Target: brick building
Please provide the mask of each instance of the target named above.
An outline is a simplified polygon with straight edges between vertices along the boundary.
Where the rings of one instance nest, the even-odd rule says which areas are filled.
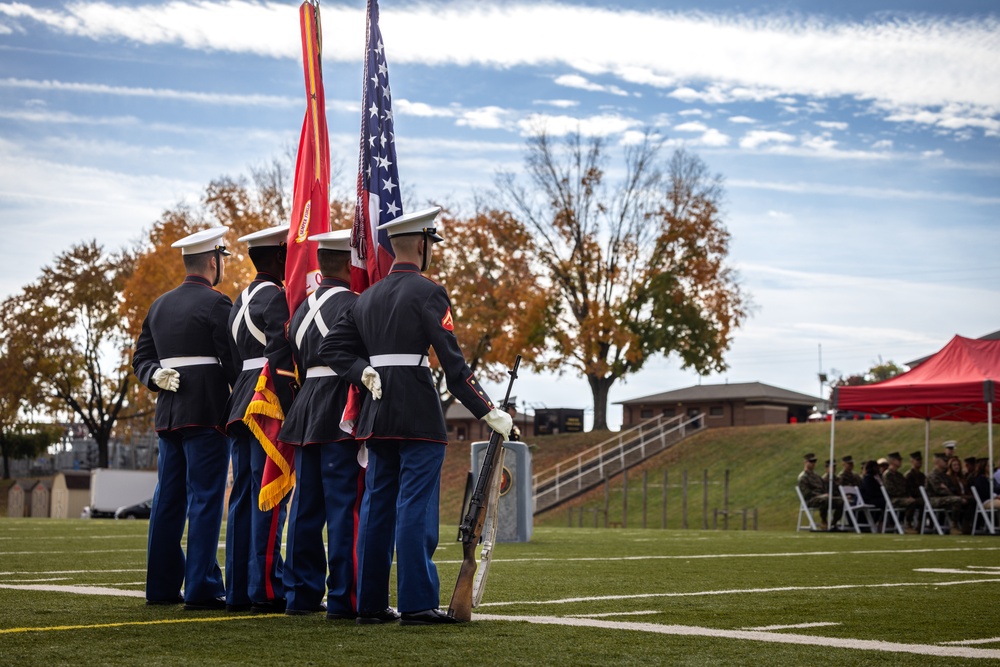
[[[788,423],[794,418],[798,423],[805,423],[814,406],[821,404],[822,399],[758,382],[725,384],[699,385],[618,402],[623,408],[623,429],[659,415],[670,416],[703,414],[703,427],[742,426]]]

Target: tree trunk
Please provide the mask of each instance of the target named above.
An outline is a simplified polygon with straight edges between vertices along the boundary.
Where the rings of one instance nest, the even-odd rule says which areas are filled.
[[[588,382],[591,388],[593,398],[594,412],[594,417],[593,430],[608,430],[607,419],[607,406],[609,391],[611,387],[616,379],[614,376],[600,377],[593,375],[588,375]]]
[[[9,457],[5,447],[2,456],[4,469],[3,472],[3,479],[10,479],[9,464]]]
[[[94,438],[98,448],[98,468],[109,468],[109,447],[110,433],[102,429],[96,430],[91,434]]]

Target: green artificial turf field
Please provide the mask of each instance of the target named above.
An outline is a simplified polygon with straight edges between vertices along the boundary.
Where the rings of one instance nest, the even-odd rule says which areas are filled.
[[[323,616],[295,617],[182,611],[180,607],[147,607],[142,603],[147,522],[101,520],[1,519],[0,532],[0,663],[7,665],[283,665],[473,665],[744,664],[922,665],[982,664],[1000,659],[1000,616],[996,602],[1000,587],[1000,540],[987,536],[924,536],[694,531],[537,527],[531,543],[498,545],[485,597],[470,625],[429,627],[369,626],[327,621]],[[442,606],[447,606],[461,554],[453,526],[446,526],[436,558],[442,582]]]

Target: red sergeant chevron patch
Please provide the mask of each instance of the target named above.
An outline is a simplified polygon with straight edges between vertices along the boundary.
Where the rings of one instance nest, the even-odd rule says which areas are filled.
[[[443,328],[449,331],[453,331],[454,329],[453,320],[451,312],[449,307],[442,319],[441,322]]]

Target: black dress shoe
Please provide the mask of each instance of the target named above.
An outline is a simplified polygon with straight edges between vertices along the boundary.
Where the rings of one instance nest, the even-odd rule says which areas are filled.
[[[231,613],[240,612],[245,612],[250,611],[251,607],[252,607],[251,603],[243,603],[239,604],[226,604],[226,611]]]
[[[146,600],[145,604],[148,606],[164,606],[180,604],[184,604],[184,599],[182,595],[178,594],[178,595],[171,599],[157,600]]]
[[[226,606],[225,597],[218,597],[202,600],[185,602],[183,609],[186,611],[209,610],[225,610]]]
[[[253,602],[250,610],[252,614],[280,614],[286,612],[286,601],[283,597],[282,599],[269,600],[265,602]]]
[[[330,612],[328,611],[326,615],[327,620],[335,621],[336,620],[354,620],[358,618],[358,614],[354,612]]]
[[[359,614],[356,619],[356,624],[383,624],[396,622],[400,617],[396,611],[390,607],[380,612],[373,614]]]
[[[459,620],[438,609],[431,609],[418,612],[402,613],[401,616],[400,624],[405,626],[414,625],[452,624],[461,622]]]
[[[292,616],[299,616],[310,615],[314,613],[326,612],[327,608],[325,603],[322,603],[305,609],[297,608],[286,608],[284,614]]]

